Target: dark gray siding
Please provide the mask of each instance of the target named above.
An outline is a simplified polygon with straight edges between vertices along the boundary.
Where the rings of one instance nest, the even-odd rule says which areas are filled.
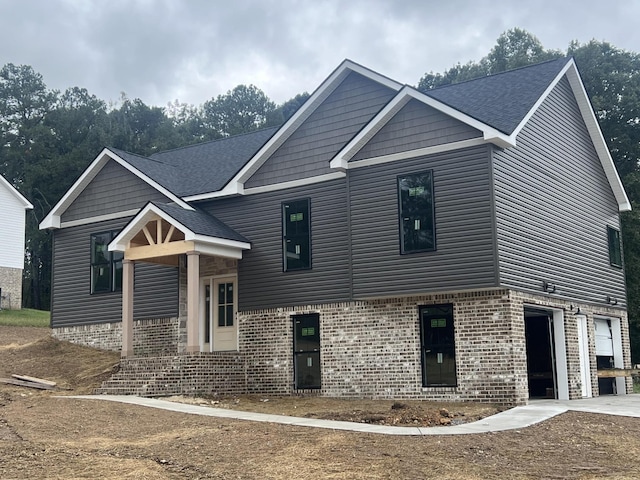
[[[566,78],[558,84],[518,136],[518,147],[494,153],[494,174],[501,285],[527,290],[541,292],[543,279],[557,285],[557,295],[573,299],[602,303],[607,295],[615,296],[624,305],[625,291],[623,270],[609,265],[608,255],[607,224],[619,228],[619,218],[617,204],[596,154]]]
[[[351,72],[345,79],[312,114],[258,170],[245,184],[247,188],[300,179],[334,172],[329,167],[330,159],[396,94],[393,90],[356,73]]]
[[[103,168],[72,204],[63,214],[61,218],[62,223],[89,217],[119,212],[142,207],[148,201],[168,201],[166,197],[113,160],[109,160]]]
[[[489,148],[485,146],[471,148],[397,162],[349,170],[351,201],[350,207],[352,228],[353,292],[355,298],[399,295],[431,291],[445,291],[489,287],[497,285],[495,251],[493,241],[492,207],[491,202]],[[397,175],[420,172],[433,169],[437,251],[400,255],[397,186]]]
[[[241,310],[341,301],[349,299],[348,240],[345,181],[343,179],[304,187],[210,202],[201,206],[251,241],[252,249],[243,253],[243,258],[239,263],[239,306]],[[310,197],[311,218],[312,270],[283,272],[282,253],[281,202]]]
[[[417,100],[412,99],[351,159],[356,160],[381,156],[475,138],[482,137],[481,132]]]
[[[62,229],[54,231],[54,246],[53,259],[55,276],[52,295],[52,327],[72,326],[117,321],[121,321],[121,292],[90,294],[90,234],[121,229],[129,219],[116,220]],[[177,268],[151,265],[141,263],[136,265],[134,304],[134,318],[151,318],[177,316],[178,306],[178,277]]]

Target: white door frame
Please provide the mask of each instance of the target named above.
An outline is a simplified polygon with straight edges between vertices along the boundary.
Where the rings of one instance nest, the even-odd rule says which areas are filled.
[[[622,339],[621,322],[620,318],[604,316],[602,315],[594,315],[594,324],[596,319],[603,320],[607,320],[610,322],[611,326],[614,368],[624,369],[624,360],[622,344]],[[622,395],[626,394],[626,377],[615,377],[616,393],[618,395]]]
[[[200,331],[200,350],[203,352],[226,351],[237,351],[238,347],[238,331],[237,316],[238,294],[238,283],[237,274],[227,274],[223,275],[214,275],[201,278],[200,313],[199,317]],[[233,327],[224,327],[234,329],[231,333],[234,337],[233,348],[229,349],[222,349],[216,348],[215,341],[216,330],[222,327],[218,327],[217,286],[221,283],[233,283],[234,287],[233,300],[234,304],[233,319]],[[209,312],[209,338],[205,338],[206,300],[205,289],[208,284],[210,287]]]
[[[551,313],[551,319],[553,326],[553,343],[554,349],[553,353],[555,357],[555,370],[557,391],[556,394],[558,400],[569,400],[569,384],[565,335],[564,314],[563,310],[542,305],[530,304],[525,304],[523,311],[523,321],[525,316],[524,312],[527,308],[539,311],[546,311]]]
[[[592,397],[591,373],[589,347],[589,340],[586,315],[582,314],[576,314],[578,341],[580,366],[581,380],[581,392],[583,398],[587,398]]]

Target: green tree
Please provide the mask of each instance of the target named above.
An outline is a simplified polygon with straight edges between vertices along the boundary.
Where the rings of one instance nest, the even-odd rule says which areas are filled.
[[[502,33],[487,56],[483,57],[479,62],[469,62],[463,65],[459,64],[455,65],[441,74],[431,72],[424,75],[419,81],[418,89],[424,91],[441,86],[464,81],[513,69],[532,64],[561,57],[565,55],[560,51],[554,50],[545,50],[542,44],[535,36],[520,28],[514,28]]]
[[[280,124],[282,119],[275,115],[276,105],[259,89],[253,85],[238,85],[232,90],[228,91],[225,95],[221,95],[204,103],[202,109],[202,118],[204,127],[224,137],[245,133],[269,126]]]

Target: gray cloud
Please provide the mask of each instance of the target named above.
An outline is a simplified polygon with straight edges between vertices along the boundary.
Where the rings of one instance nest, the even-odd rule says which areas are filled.
[[[479,59],[488,52],[499,35],[508,28],[521,27],[536,35],[547,48],[565,49],[573,38],[585,43],[594,37],[628,50],[640,51],[640,34],[635,24],[640,16],[640,5],[634,2],[607,2],[583,0],[577,9],[575,1],[534,0],[529,2],[451,0],[446,2],[408,0],[399,4],[390,0],[349,1],[321,0],[310,2],[299,0],[262,1],[154,0],[111,0],[107,3],[76,0],[0,0],[0,63],[28,64],[43,75],[48,87],[60,89],[75,86],[83,87],[104,100],[117,101],[122,91],[153,105],[163,105],[176,99],[189,103],[199,104],[242,83],[257,85],[276,101],[281,102],[305,90],[311,91],[346,57],[402,82],[415,84],[426,71],[439,72],[455,64]]]

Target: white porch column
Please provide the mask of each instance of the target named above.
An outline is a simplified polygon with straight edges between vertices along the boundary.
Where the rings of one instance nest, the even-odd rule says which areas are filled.
[[[133,356],[133,297],[134,293],[133,290],[135,265],[133,261],[124,259],[123,262],[122,309],[122,344],[121,357]]]
[[[199,292],[200,284],[199,263],[200,257],[199,252],[193,251],[187,252],[187,327],[187,352],[197,352],[200,350],[199,327]]]

